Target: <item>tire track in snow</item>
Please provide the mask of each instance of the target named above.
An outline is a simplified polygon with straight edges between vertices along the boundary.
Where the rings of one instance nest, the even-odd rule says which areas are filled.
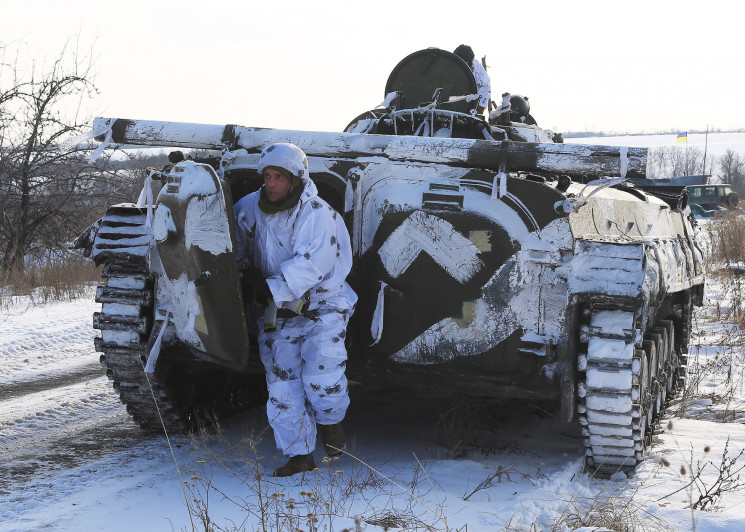
[[[123,411],[100,420],[98,425],[84,429],[79,427],[40,448],[26,448],[12,459],[0,465],[0,496],[16,493],[14,499],[8,503],[27,502],[34,499],[32,493],[40,489],[50,489],[58,491],[62,486],[53,487],[48,480],[58,475],[63,476],[79,467],[90,467],[95,471],[97,461],[103,459],[116,461],[117,454],[125,452],[132,456],[138,456],[161,445],[156,436],[145,433],[129,421],[129,415]],[[0,523],[2,520],[2,511],[0,511]]]
[[[20,381],[30,382],[42,376],[56,376],[60,374],[80,371],[82,367],[96,363],[100,355],[94,350],[93,339],[96,334],[91,322],[93,312],[100,309],[100,305],[92,301],[93,289],[91,289],[91,297],[67,302],[53,302],[35,306],[28,303],[18,303],[4,310],[0,318],[0,386]]]
[[[127,449],[134,449],[151,440],[157,446],[157,437],[142,431],[132,421],[105,376],[80,380],[80,374],[68,374],[60,376],[55,382],[72,381],[59,386],[50,387],[50,379],[43,379],[31,385],[42,388],[25,394],[20,387],[15,397],[0,400],[0,488],[0,496],[19,492],[12,505],[24,506],[34,501],[32,494],[40,486],[46,485],[43,479],[50,475],[86,464]],[[100,367],[92,366],[85,371],[95,370],[100,375]]]
[[[105,376],[90,380],[22,395],[0,402],[0,455],[5,463],[28,456],[38,456],[55,442],[63,438],[126,416],[122,406]],[[134,426],[130,421],[124,421],[129,425]]]
[[[46,378],[27,381],[17,381],[4,385],[0,385],[0,397],[3,401],[20,396],[43,391],[88,380],[103,375],[104,371],[99,364],[89,364],[71,372],[57,375]]]
[[[0,314],[0,441],[0,495],[10,494],[14,486],[23,486],[19,500],[26,500],[29,488],[49,476],[49,471],[62,471],[138,445],[154,437],[141,431],[131,420],[99,364],[99,354],[94,350],[93,339],[96,334],[91,322],[92,313],[101,307],[93,301],[94,287],[89,297],[71,301],[35,305],[23,298]]]

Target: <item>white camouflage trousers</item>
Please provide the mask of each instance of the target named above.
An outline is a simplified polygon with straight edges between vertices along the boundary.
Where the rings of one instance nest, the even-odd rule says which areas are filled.
[[[349,402],[345,372],[347,355],[344,341],[349,314],[330,311],[321,314],[317,322],[303,316],[286,319],[278,319],[276,332],[264,332],[262,326],[258,338],[261,358],[266,370],[269,399],[267,403],[268,418],[274,432],[277,447],[284,455],[291,456],[310,454],[316,447],[316,423],[327,425],[339,423],[344,418]]]

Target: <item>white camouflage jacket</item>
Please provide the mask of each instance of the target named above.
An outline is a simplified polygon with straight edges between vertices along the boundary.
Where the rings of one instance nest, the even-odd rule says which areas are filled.
[[[477,91],[480,97],[479,100],[479,105],[488,110],[488,104],[490,97],[491,91],[490,78],[483,66],[478,60],[474,59],[472,62],[472,69],[477,85]]]
[[[306,185],[297,205],[291,209],[272,214],[266,214],[258,207],[259,191],[249,194],[237,202],[234,207],[237,242],[237,258],[260,269],[265,276],[276,305],[302,298],[308,291],[310,298],[308,310],[321,309],[344,311],[353,309],[357,296],[345,280],[352,267],[352,251],[348,232],[341,216],[317,195],[317,189],[306,173],[301,178]]]

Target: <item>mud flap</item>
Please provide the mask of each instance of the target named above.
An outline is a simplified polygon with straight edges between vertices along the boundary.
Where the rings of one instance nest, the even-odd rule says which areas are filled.
[[[174,166],[158,196],[153,225],[153,236],[156,245],[153,250],[154,263],[159,261],[163,273],[157,277],[156,297],[157,307],[170,313],[178,339],[189,347],[195,357],[237,371],[246,370],[249,354],[249,340],[236,258],[235,233],[229,187],[218,178],[211,166],[185,161]]]

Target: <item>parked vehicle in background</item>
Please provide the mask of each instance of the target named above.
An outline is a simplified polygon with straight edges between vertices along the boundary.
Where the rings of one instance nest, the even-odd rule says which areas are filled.
[[[705,209],[710,210],[715,209],[720,206],[731,209],[735,209],[739,202],[739,197],[732,189],[731,184],[708,184],[706,185],[699,185],[687,186],[686,189],[688,191],[689,203],[698,205]]]

